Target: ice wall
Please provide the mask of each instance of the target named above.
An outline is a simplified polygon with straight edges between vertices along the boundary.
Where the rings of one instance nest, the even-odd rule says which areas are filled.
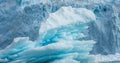
[[[90,25],[89,34],[90,34],[89,36],[93,39],[97,41],[97,42],[93,49],[92,53],[95,54],[112,54],[119,53],[120,51],[120,34],[119,30],[120,24],[119,26],[120,21],[119,14],[120,14],[120,10],[119,5],[120,7],[120,2],[119,0],[115,0],[110,2],[105,3],[105,2],[92,5],[91,4],[92,8],[88,7],[90,9],[94,8],[93,9],[94,14],[95,13],[97,20],[95,21],[96,22]]]
[[[13,40],[15,41],[4,49],[2,50],[0,50],[0,62],[3,63],[94,63],[94,61],[93,57],[89,55],[89,51],[92,50],[93,44],[96,42],[92,40],[84,40],[80,41],[79,39],[85,36],[83,32],[88,29],[88,24],[96,20],[96,18],[93,12],[87,9],[83,8],[78,8],[66,7],[62,7],[57,11],[53,13],[50,13],[50,15],[47,20],[41,23],[41,27],[39,31],[40,37],[34,42],[30,40],[28,39],[30,38],[24,38],[20,37]],[[87,13],[84,13],[85,12]]]

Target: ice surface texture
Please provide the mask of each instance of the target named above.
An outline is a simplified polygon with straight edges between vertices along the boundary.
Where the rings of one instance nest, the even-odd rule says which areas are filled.
[[[62,7],[57,11],[53,13],[51,13],[47,20],[41,23],[41,27],[39,31],[40,37],[35,42],[31,41],[27,38],[16,38],[12,44],[8,46],[4,49],[0,51],[0,62],[15,63],[93,63],[94,61],[94,59],[90,56],[89,55],[89,51],[92,50],[93,44],[96,42],[92,40],[84,40],[80,41],[79,39],[83,37],[84,37],[84,33],[83,33],[85,29],[88,29],[88,24],[91,22],[96,20],[96,18],[93,12],[84,8],[78,8],[66,7]]]

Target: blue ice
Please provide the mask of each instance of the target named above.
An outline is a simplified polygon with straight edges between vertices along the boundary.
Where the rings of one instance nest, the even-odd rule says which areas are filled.
[[[63,7],[61,8],[57,11],[53,13],[50,13],[49,17],[44,21],[41,23],[39,33],[39,38],[35,41],[34,42],[28,39],[30,38],[26,37],[21,37],[15,38],[13,42],[8,46],[5,49],[1,50],[0,51],[0,62],[3,63],[94,63],[94,59],[93,57],[89,55],[89,51],[91,51],[93,46],[95,43],[95,41],[91,40],[80,40],[80,38],[82,38],[86,36],[84,33],[89,27],[88,28],[88,24],[96,20],[96,18],[93,12],[87,9],[83,8],[73,8],[69,6],[67,7]]]

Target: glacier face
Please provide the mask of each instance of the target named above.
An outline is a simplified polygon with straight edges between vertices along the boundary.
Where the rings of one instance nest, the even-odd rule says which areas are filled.
[[[85,32],[83,31],[88,29],[88,24],[91,22],[96,20],[94,13],[87,9],[83,8],[78,8],[66,7],[62,7],[57,11],[53,13],[51,13],[47,20],[42,22],[41,25],[41,27],[39,31],[40,36],[39,37],[35,42],[29,40],[29,38],[21,38],[21,37],[14,39],[14,41],[8,46],[4,49],[0,51],[0,62],[7,63],[80,63],[78,62],[85,63],[94,63],[94,59],[93,57],[89,55],[89,51],[92,50],[93,44],[96,42],[92,40],[84,40],[80,41],[79,39],[83,37],[84,33]],[[85,12],[87,13],[84,13]]]
[[[95,23],[91,24],[90,27],[89,32],[89,36],[93,39],[97,41],[96,45],[94,47],[92,52],[90,53],[97,54],[106,54],[104,55],[108,54],[112,54],[119,53],[120,51],[120,37],[119,33],[120,35],[119,28],[120,26],[119,25],[120,21],[119,23],[120,19],[119,14],[120,14],[120,10],[119,5],[120,7],[120,1],[119,0],[113,1],[112,1],[108,3],[102,4],[98,4],[93,6],[95,7],[93,11],[96,15],[97,21],[96,19]]]
[[[31,40],[34,40],[32,41],[36,40],[39,35],[37,34],[39,34],[40,22],[45,20],[45,17],[46,19],[48,13],[47,12],[45,6],[46,8],[46,6],[42,4],[38,5],[24,6],[22,0],[11,0],[13,1],[5,0],[0,0],[0,39],[1,37],[0,42],[0,44],[2,44],[0,47],[1,49],[4,48],[12,42],[14,38],[19,37],[25,37],[29,36]]]

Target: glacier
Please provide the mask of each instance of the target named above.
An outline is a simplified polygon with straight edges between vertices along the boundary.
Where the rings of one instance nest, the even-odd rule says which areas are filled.
[[[88,61],[88,57],[89,56],[91,57],[89,59],[94,57],[93,63],[95,59],[96,61],[95,63],[99,62],[108,63],[119,63],[120,59],[119,60],[120,46],[120,34],[119,30],[120,26],[119,24],[120,18],[120,0],[69,0],[0,0],[0,53],[0,58],[1,63],[6,63],[13,62],[18,63],[31,61],[31,60],[26,59],[24,60],[18,56],[16,55],[22,54],[26,51],[28,53],[32,53],[30,52],[34,50],[35,51],[33,54],[34,56],[38,56],[40,55],[34,55],[35,54],[34,53],[38,53],[34,49],[36,49],[40,51],[41,49],[35,47],[42,47],[46,52],[45,48],[49,48],[49,45],[51,48],[51,45],[55,48],[54,51],[59,50],[61,51],[59,53],[55,51],[56,56],[48,56],[50,57],[44,61],[51,61],[55,60],[54,63],[68,63],[66,61],[72,62],[72,63],[76,62],[76,59],[73,59],[73,56],[80,56],[78,54],[81,54],[82,52],[75,54],[73,54],[76,50],[73,49],[68,52],[69,48],[74,46],[78,46],[75,44],[79,44],[80,48],[85,46],[89,44],[91,44],[91,46],[84,49],[87,52],[83,55],[81,56],[79,60],[77,58],[77,61],[79,61],[83,63],[88,63],[83,61]],[[69,44],[70,45],[62,48],[61,49],[56,46],[62,47],[62,45],[67,45]],[[75,22],[78,20],[81,22],[77,24],[72,22],[76,21]],[[79,11],[74,12],[73,9],[79,9]],[[87,60],[80,60],[83,58],[81,57],[85,58],[86,59],[87,58]],[[85,55],[89,55],[87,57],[83,57]],[[72,55],[72,58],[67,57]],[[89,51],[85,49],[90,48]],[[31,57],[25,56],[29,59]],[[78,43],[79,42],[86,42],[84,43]],[[77,31],[74,34],[73,31]],[[62,44],[61,46],[56,44]],[[22,38],[24,37],[29,37],[27,38]],[[75,41],[76,43],[71,43]],[[72,51],[71,55],[69,53]],[[16,59],[13,59],[13,55],[14,57]],[[77,17],[75,19],[74,15],[75,16]],[[68,42],[70,43],[66,43],[66,41]],[[64,57],[62,56],[66,56],[66,58]],[[35,59],[33,56],[33,60]],[[52,58],[56,58],[56,60],[54,59]],[[50,48],[51,49],[52,51],[54,50]],[[57,42],[61,41],[60,42],[60,43]],[[45,55],[42,53],[41,53],[41,54]],[[71,59],[71,61],[68,60]],[[77,14],[80,13],[82,14]],[[80,40],[78,41],[75,40]]]

